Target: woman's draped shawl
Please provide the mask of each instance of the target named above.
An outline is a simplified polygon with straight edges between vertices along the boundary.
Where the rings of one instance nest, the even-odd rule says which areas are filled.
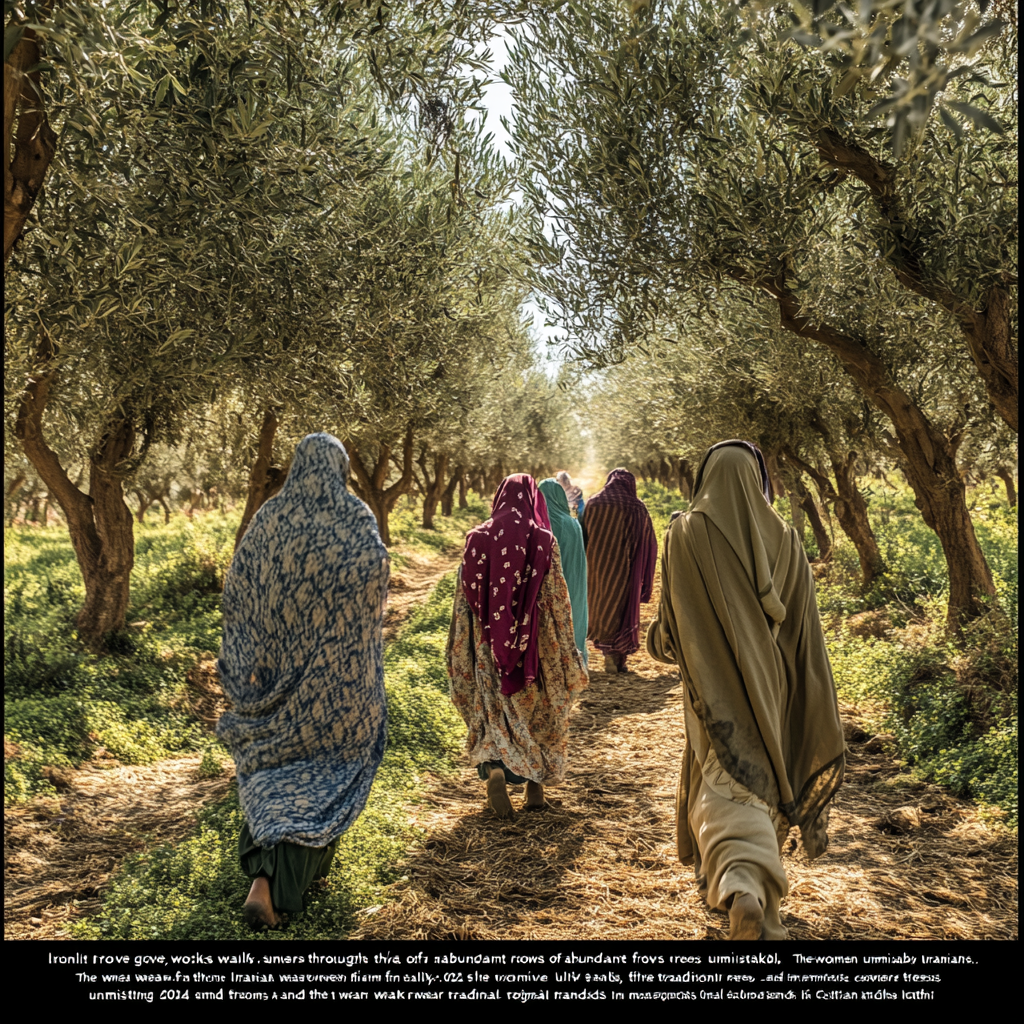
[[[582,528],[586,546],[588,565],[588,603],[589,625],[588,636],[603,653],[633,654],[639,649],[639,605],[648,602],[652,594],[657,557],[657,543],[649,513],[636,492],[636,482],[632,473],[620,468],[609,474],[606,485],[588,500]]]
[[[565,493],[570,510],[575,510],[577,514],[577,518],[581,517],[584,505],[581,488],[573,483],[568,473],[564,471],[560,471],[554,478],[560,485]]]
[[[586,667],[588,659],[586,648],[588,621],[587,588],[587,562],[580,523],[571,515],[566,493],[556,479],[550,478],[539,482],[538,488],[545,498],[552,531],[558,543],[561,565],[567,584],[572,613],[574,640]]]
[[[462,586],[470,606],[479,619],[501,678],[501,692],[506,695],[518,692],[537,677],[539,668],[536,621],[536,609],[542,583],[550,566],[554,537],[551,531],[545,500],[532,477],[516,473],[499,484],[492,503],[492,517],[467,535],[462,567]]]
[[[236,551],[225,582],[223,601],[223,640],[218,664],[222,685],[233,707],[220,718],[216,735],[228,745],[235,760],[241,809],[256,842],[265,847],[284,841],[321,848],[344,832],[362,811],[385,747],[386,709],[383,673],[382,624],[390,561],[369,508],[347,491],[349,461],[342,444],[328,434],[313,434],[300,442],[283,489],[259,509]]]
[[[799,827],[808,857],[817,857],[827,848],[827,806],[843,780],[845,742],[839,716],[836,693],[816,604],[813,577],[796,530],[790,529],[764,500],[759,470],[752,454],[736,446],[712,451],[690,511],[676,518],[667,529],[662,560],[662,596],[658,614],[647,634],[647,649],[654,659],[679,665],[693,707],[724,770],[772,807],[780,807],[791,825]],[[696,845],[685,824],[692,748],[688,742],[679,798],[679,851],[686,860]]]

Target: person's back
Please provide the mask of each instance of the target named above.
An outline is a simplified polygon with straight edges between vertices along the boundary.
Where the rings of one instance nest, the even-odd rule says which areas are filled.
[[[639,649],[639,606],[651,598],[657,554],[657,544],[649,513],[637,496],[635,477],[625,469],[616,469],[609,474],[606,485],[589,499],[582,524],[588,563],[588,638],[606,658],[606,671],[624,671],[626,658]]]
[[[735,442],[711,450],[703,461],[691,510],[674,519],[666,533],[663,555],[661,603],[647,636],[647,652],[657,660],[678,665],[685,683],[686,746],[677,802],[679,859],[694,863],[697,876],[707,887],[710,906],[730,908],[733,938],[786,937],[777,908],[789,885],[778,853],[791,825],[800,828],[808,857],[818,857],[827,844],[827,806],[842,780],[845,747],[834,687],[814,598],[813,579],[797,534],[769,507],[767,473],[761,478],[753,446]]]

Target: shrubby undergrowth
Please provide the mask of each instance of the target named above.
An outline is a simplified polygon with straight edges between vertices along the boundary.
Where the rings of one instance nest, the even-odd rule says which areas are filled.
[[[236,516],[211,513],[138,527],[129,627],[113,639],[113,654],[88,654],[77,641],[73,621],[84,591],[67,535],[62,529],[19,528],[6,531],[5,608],[5,800],[9,803],[52,791],[47,769],[74,765],[104,749],[124,763],[145,763],[188,751],[206,750],[200,774],[214,773],[224,752],[188,710],[186,674],[201,656],[218,649],[221,628],[219,594],[233,545]],[[839,533],[833,563],[818,572],[818,595],[840,697],[874,728],[891,733],[911,770],[989,807],[994,817],[1015,828],[1017,819],[1017,607],[1016,510],[981,488],[974,494],[974,521],[998,586],[1002,609],[972,627],[959,645],[943,635],[945,572],[941,552],[906,492],[880,486],[870,496],[871,517],[889,569],[869,593],[861,593],[856,552]],[[287,933],[293,937],[340,936],[350,929],[358,914],[378,902],[413,834],[403,806],[416,795],[423,773],[451,771],[464,726],[450,703],[444,657],[455,579],[449,572],[424,605],[414,611],[385,653],[390,720],[388,749],[365,812],[342,840],[328,892],[311,897],[317,912],[301,916]],[[238,909],[249,883],[239,870],[235,845],[242,817],[234,795],[200,812],[195,834],[175,847],[160,846],[131,859],[113,880],[102,915],[79,926],[82,937],[149,938],[228,938],[242,935]],[[413,553],[457,552],[467,529],[487,515],[487,503],[474,496],[470,508],[438,521],[438,531],[421,530],[416,506],[399,507],[392,516],[394,566],[399,569]],[[672,511],[687,505],[677,492],[644,482],[638,490],[651,512],[660,545]]]
[[[1000,608],[968,628],[958,644],[944,635],[945,601],[948,584],[941,550],[933,533],[925,526],[909,492],[878,487],[871,496],[870,514],[888,570],[866,594],[857,589],[857,559],[852,544],[839,537],[834,562],[817,587],[840,699],[857,706],[875,727],[894,735],[900,754],[916,774],[990,807],[994,816],[1016,829],[1018,819],[1017,710],[1018,607],[1017,512],[986,487],[974,492],[972,514],[980,543],[993,573],[1000,602]]]

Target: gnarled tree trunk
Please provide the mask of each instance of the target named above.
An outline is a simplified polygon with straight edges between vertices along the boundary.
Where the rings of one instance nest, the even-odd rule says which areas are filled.
[[[56,151],[56,136],[50,127],[43,104],[40,73],[37,69],[43,55],[34,29],[26,28],[4,64],[5,207],[4,216],[4,261],[5,267],[16,243],[21,236]],[[33,18],[41,21],[49,15],[53,3],[41,5],[33,13]],[[16,13],[5,28],[6,32],[17,31],[18,17]]]
[[[459,508],[464,509],[468,508],[468,486],[467,473],[463,470],[461,470],[458,477],[459,503]]]
[[[424,529],[434,529],[434,520],[437,508],[445,489],[445,480],[449,458],[447,454],[433,455],[433,477],[427,471],[427,459],[425,451],[421,457],[420,464],[423,475],[423,486],[422,525]]]
[[[403,443],[402,471],[398,480],[389,487],[385,487],[388,477],[391,452],[391,445],[380,443],[376,463],[371,467],[365,464],[355,442],[351,440],[345,441],[345,447],[349,455],[352,472],[363,493],[363,499],[373,512],[377,521],[381,538],[385,545],[390,546],[389,516],[400,497],[410,491],[414,482],[414,430],[411,424],[407,427]]]
[[[795,495],[796,503],[806,517],[811,527],[818,551],[817,561],[823,563],[831,561],[833,556],[833,543],[832,538],[825,526],[813,496],[804,485],[799,476],[799,467],[792,478],[792,488],[791,501]]]
[[[63,510],[85,586],[86,600],[75,621],[81,637],[93,648],[101,647],[104,636],[123,627],[129,600],[131,571],[134,559],[133,516],[125,501],[119,468],[131,455],[135,442],[135,430],[129,418],[110,420],[89,465],[90,494],[84,494],[70,479],[53,450],[47,445],[41,423],[56,371],[47,368],[55,353],[45,333],[39,347],[41,373],[31,379],[21,400],[15,431],[38,475]]]
[[[951,290],[941,276],[929,273],[922,260],[922,233],[909,222],[899,193],[896,169],[856,143],[830,130],[823,130],[817,134],[816,143],[820,156],[831,165],[855,176],[869,188],[880,216],[879,245],[899,282],[908,289],[934,302],[954,316],[958,322],[968,351],[992,403],[1007,424],[1016,432],[1018,416],[1018,371],[1010,306],[1010,285],[1017,283],[1013,273],[1004,274],[1004,283],[991,286],[980,306]]]
[[[862,585],[866,590],[885,570],[885,565],[868,517],[867,505],[857,485],[855,471],[857,452],[850,452],[842,457],[830,450],[829,458],[836,480],[835,488],[825,472],[788,452],[787,458],[813,479],[819,490],[832,503],[841,527],[853,543],[857,551],[862,573]]]
[[[1003,482],[1006,490],[1008,504],[1012,507],[1016,506],[1017,501],[1014,478],[1011,470],[1002,466],[996,469],[996,473]]]
[[[279,422],[275,412],[269,408],[265,413],[258,437],[256,457],[250,471],[247,499],[240,525],[236,533],[235,549],[236,551],[253,517],[263,503],[280,490],[287,476],[288,468],[273,466],[273,444]]]
[[[446,517],[452,516],[453,512],[455,489],[463,479],[463,467],[459,465],[454,468],[447,485],[441,496],[441,507],[442,515]]]
[[[965,489],[956,465],[956,444],[935,427],[909,394],[892,379],[884,363],[863,340],[826,325],[812,323],[781,276],[761,280],[758,284],[777,299],[783,328],[816,341],[833,353],[870,401],[886,415],[892,423],[903,460],[903,468],[925,522],[937,534],[946,559],[950,585],[947,625],[956,632],[964,622],[985,614],[995,602],[996,593],[992,575],[979,545],[967,507]]]

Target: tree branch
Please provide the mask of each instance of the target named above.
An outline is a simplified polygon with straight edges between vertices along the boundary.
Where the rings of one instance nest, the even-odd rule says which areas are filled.
[[[991,285],[981,309],[948,288],[930,280],[921,262],[897,192],[895,168],[877,159],[865,148],[827,129],[817,132],[816,143],[820,157],[833,166],[856,177],[869,187],[893,246],[883,245],[882,249],[891,253],[887,258],[898,281],[910,290],[934,302],[955,317],[961,328],[968,349],[995,408],[1013,430],[1017,431],[1018,374],[1016,353],[1011,339],[1008,311],[1009,305],[1008,288],[1015,278],[1007,277],[1004,284]]]
[[[34,29],[25,28],[21,38],[4,64],[4,128],[5,156],[4,262],[5,266],[23,230],[56,150],[57,137],[50,127],[42,99],[40,71],[28,71],[40,63],[41,51]],[[34,13],[40,20],[48,17],[53,3],[41,7]],[[17,24],[17,18],[13,15],[7,29]]]

